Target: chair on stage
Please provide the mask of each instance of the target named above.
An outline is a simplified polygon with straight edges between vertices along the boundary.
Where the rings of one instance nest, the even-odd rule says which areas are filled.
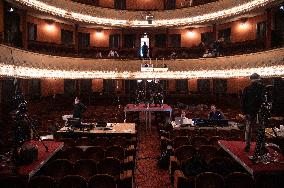
[[[40,175],[42,176],[37,176],[33,177],[29,180],[28,187],[29,188],[56,188],[56,183],[54,179],[52,177],[48,176]]]
[[[116,188],[116,182],[114,178],[110,175],[103,174],[99,174],[94,176],[89,180],[89,188]]]
[[[59,186],[57,187],[64,188],[88,188],[88,185],[86,179],[81,176],[77,175],[68,175],[64,177],[59,181]]]
[[[83,156],[83,151],[82,149],[77,147],[72,147],[74,148],[67,148],[66,150],[62,151],[62,157],[63,159],[67,159],[74,164],[77,160],[80,160]]]
[[[4,177],[0,177],[0,187],[3,188],[26,188],[27,183],[23,177],[17,176],[8,176]]]
[[[237,172],[233,172],[233,173],[228,175],[225,179],[225,183],[227,188],[250,188],[254,187],[254,183],[253,178],[249,175],[245,173]]]
[[[196,176],[195,183],[195,188],[223,188],[224,186],[224,180],[222,176],[218,174],[210,172],[205,172]]]
[[[45,168],[44,174],[53,178],[57,181],[58,181],[62,178],[67,175],[69,175],[73,173],[73,166],[71,162],[69,160],[65,159],[57,159],[47,164],[47,166]]]
[[[96,162],[98,162],[104,159],[105,157],[105,150],[101,148],[103,147],[92,146],[93,147],[88,147],[84,153],[84,158],[89,159],[91,159],[95,161]]]
[[[97,173],[97,166],[95,161],[90,159],[80,159],[82,160],[78,160],[74,165],[74,173],[75,175],[79,175],[83,177],[87,180],[88,180]]]

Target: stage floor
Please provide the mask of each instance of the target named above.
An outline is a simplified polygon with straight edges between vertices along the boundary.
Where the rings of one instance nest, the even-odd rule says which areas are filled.
[[[219,143],[219,145],[228,153],[240,164],[251,174],[254,175],[264,173],[283,173],[284,171],[284,156],[271,148],[268,148],[270,154],[273,158],[274,157],[276,153],[278,161],[279,162],[271,162],[267,164],[259,163],[253,163],[248,157],[252,155],[253,155],[254,150],[255,146],[255,142],[252,143],[250,152],[245,154],[244,150],[245,146],[245,142],[241,141],[229,141],[221,140],[217,142]]]

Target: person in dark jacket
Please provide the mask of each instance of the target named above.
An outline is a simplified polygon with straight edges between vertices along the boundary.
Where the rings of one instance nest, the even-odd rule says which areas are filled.
[[[142,47],[142,52],[143,58],[148,58],[148,54],[149,48],[146,43],[145,41]]]
[[[223,113],[219,110],[218,111],[215,105],[211,105],[210,109],[211,109],[208,115],[208,119],[213,120],[220,120],[225,119],[225,117]]]
[[[248,86],[244,88],[242,96],[242,110],[243,114],[245,114],[246,121],[245,138],[246,145],[245,150],[245,152],[249,152],[250,150],[251,137],[252,129],[254,125],[256,122],[259,111],[261,106],[262,100],[262,95],[264,90],[264,86],[261,82],[260,76],[256,73],[255,73],[250,76],[251,84]]]
[[[73,117],[73,118],[77,118],[82,119],[82,114],[86,111],[87,107],[82,103],[81,103],[79,98],[77,97],[76,97],[74,102]]]

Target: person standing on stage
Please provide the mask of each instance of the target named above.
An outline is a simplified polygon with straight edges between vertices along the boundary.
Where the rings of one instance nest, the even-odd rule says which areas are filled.
[[[148,58],[148,54],[149,48],[146,43],[145,41],[142,47],[142,52],[143,58]]]
[[[82,114],[86,111],[87,107],[82,103],[81,103],[79,98],[77,97],[76,97],[74,102],[73,117],[73,118],[77,118],[82,119]]]
[[[264,86],[261,82],[260,76],[256,73],[255,73],[250,76],[251,84],[248,86],[244,88],[242,96],[242,110],[243,114],[245,114],[246,123],[245,134],[245,139],[246,145],[244,149],[246,153],[250,151],[252,129],[254,125],[256,122],[261,105],[262,101],[262,95],[264,90]]]

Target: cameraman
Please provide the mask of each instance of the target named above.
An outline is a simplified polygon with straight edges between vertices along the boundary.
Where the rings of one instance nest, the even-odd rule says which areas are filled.
[[[76,97],[74,102],[73,117],[74,118],[79,118],[81,120],[83,115],[82,114],[86,111],[87,107],[82,103],[81,103],[79,98],[77,97]]]
[[[252,129],[254,125],[256,122],[258,114],[259,113],[262,101],[262,97],[264,89],[264,85],[261,82],[260,76],[256,73],[255,73],[250,76],[251,83],[249,86],[245,87],[242,96],[242,111],[246,118],[245,140],[246,144],[245,149],[244,147],[245,152],[249,152],[250,150],[251,139]]]

